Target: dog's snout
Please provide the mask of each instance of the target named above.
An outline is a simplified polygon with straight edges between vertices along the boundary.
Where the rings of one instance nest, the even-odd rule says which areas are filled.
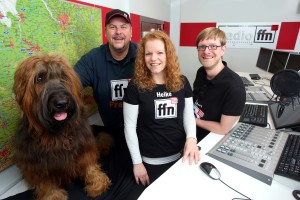
[[[67,107],[68,101],[67,99],[59,99],[55,101],[54,104],[57,109],[63,109]]]

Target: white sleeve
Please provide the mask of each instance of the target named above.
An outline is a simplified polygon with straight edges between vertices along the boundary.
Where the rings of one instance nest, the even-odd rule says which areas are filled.
[[[137,124],[139,105],[134,105],[123,102],[123,106],[124,126],[124,131],[127,144],[128,147],[130,152],[133,164],[137,164],[142,163],[142,159],[139,148],[139,144],[136,130]]]
[[[191,97],[187,98],[185,98],[185,104],[183,116],[183,121],[184,129],[186,133],[186,137],[192,137],[196,139],[196,124],[194,115],[193,102],[193,98]]]

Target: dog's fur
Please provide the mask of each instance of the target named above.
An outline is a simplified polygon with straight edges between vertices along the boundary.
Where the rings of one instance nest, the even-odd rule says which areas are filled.
[[[62,188],[75,179],[80,178],[84,181],[87,194],[92,197],[99,195],[107,190],[111,183],[108,177],[101,169],[98,160],[99,153],[97,149],[96,143],[90,127],[83,115],[82,86],[78,77],[67,60],[59,55],[44,54],[42,55],[32,56],[24,60],[17,68],[14,77],[14,83],[13,90],[15,94],[16,101],[21,109],[22,115],[14,138],[15,152],[15,161],[21,172],[26,182],[35,189],[35,197],[40,200],[63,200],[67,199],[67,192]]]

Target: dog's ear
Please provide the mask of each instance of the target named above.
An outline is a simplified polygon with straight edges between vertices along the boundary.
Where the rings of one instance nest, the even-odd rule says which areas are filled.
[[[27,94],[26,100],[27,99],[31,104],[32,100],[32,96],[34,91],[34,87],[33,86],[35,81],[36,71],[35,69],[38,62],[40,62],[40,58],[37,56],[33,56],[25,59],[18,65],[14,74],[14,80],[13,91],[15,95],[16,102],[20,105],[21,109],[23,107],[22,103],[24,103],[24,99]]]
[[[37,97],[35,85],[36,69],[37,64],[41,62],[41,56],[39,55],[37,56],[32,56],[25,59],[18,65],[14,74],[14,81],[13,90],[15,97],[15,99],[20,108],[22,112],[22,117],[26,117],[29,122],[28,132],[33,133],[37,133],[41,132],[42,127],[38,121],[36,116],[34,116],[34,113],[38,113],[37,110],[37,106],[31,106],[35,105],[34,100]]]

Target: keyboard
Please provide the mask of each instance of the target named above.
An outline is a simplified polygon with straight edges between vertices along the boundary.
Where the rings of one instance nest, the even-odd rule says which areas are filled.
[[[254,86],[254,85],[248,78],[244,76],[240,76],[245,86],[245,87],[250,86]]]
[[[256,104],[245,104],[244,109],[240,117],[239,123],[240,122],[242,122],[259,126],[264,127],[268,126],[267,125],[268,113],[268,105]]]
[[[287,140],[281,155],[279,161],[275,170],[275,174],[283,176],[289,178],[299,181],[300,181],[300,135],[296,135],[290,134]]]

